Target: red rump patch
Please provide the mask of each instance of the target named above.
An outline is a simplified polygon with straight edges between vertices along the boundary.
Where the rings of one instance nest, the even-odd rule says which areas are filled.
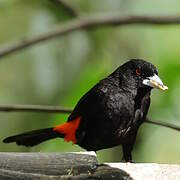
[[[78,117],[77,118],[73,120],[57,126],[56,127],[55,126],[53,130],[60,133],[60,134],[64,134],[65,136],[64,135],[64,140],[68,142],[71,141],[75,144],[77,142],[76,135],[76,131],[78,128],[80,123],[80,119],[82,118]]]

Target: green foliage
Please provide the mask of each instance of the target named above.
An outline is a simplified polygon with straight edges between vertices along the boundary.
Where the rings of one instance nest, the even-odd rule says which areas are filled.
[[[158,67],[160,76],[170,89],[166,92],[154,90],[152,94],[152,101],[149,116],[153,119],[169,122],[180,125],[179,99],[180,89],[180,53],[179,49],[180,45],[179,36],[180,33],[179,26],[135,26],[100,28],[96,30],[74,32],[68,36],[62,37],[44,44],[38,45],[13,55],[7,57],[0,61],[0,104],[37,104],[58,105],[70,107],[74,107],[83,94],[102,78],[109,74],[118,66],[128,59],[136,57],[147,59]],[[0,42],[1,46],[22,38],[39,34],[50,30],[57,24],[72,18],[65,11],[48,1],[32,1],[16,0],[6,1],[4,0],[0,2]],[[133,153],[135,161],[145,162],[180,163],[179,150],[180,152],[179,133],[165,128],[148,124],[144,124],[139,131],[135,148]],[[156,1],[151,1],[151,7],[148,2],[143,0],[131,1],[98,1],[90,1],[77,0],[71,2],[81,13],[107,12],[111,11],[120,13],[141,14],[147,13],[152,14],[156,12],[163,14],[167,14],[167,12],[178,12],[179,6],[172,0],[170,7]],[[9,135],[22,132],[26,130],[36,129],[55,125],[66,121],[68,115],[58,114],[56,115],[28,113],[0,113],[1,127],[0,135],[2,139]],[[48,142],[33,148],[29,148],[19,147],[13,144],[11,145],[0,144],[1,151],[57,151],[78,151],[83,149],[69,143],[65,143],[61,140],[57,139]],[[118,147],[98,152],[98,156],[101,162],[106,161],[117,161],[121,160],[121,148]]]

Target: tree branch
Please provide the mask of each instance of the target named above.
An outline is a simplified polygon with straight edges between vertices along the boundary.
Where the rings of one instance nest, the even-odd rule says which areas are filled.
[[[148,118],[147,117],[145,122],[148,123],[156,125],[164,126],[164,127],[179,131],[180,131],[180,127],[176,125],[171,124],[166,122],[158,121],[151,120]]]
[[[53,106],[37,105],[0,105],[0,112],[37,112],[54,113],[62,113],[66,114],[66,113],[68,114],[72,112],[72,109],[68,108]]]
[[[66,1],[68,0],[49,0],[55,3],[54,4],[58,6],[63,8],[67,13],[73,17],[78,17],[79,15],[79,14],[72,5],[68,2]]]
[[[26,48],[49,40],[58,37],[65,35],[74,31],[85,29],[89,29],[96,28],[104,26],[118,26],[134,24],[155,25],[165,25],[170,24],[168,25],[180,24],[180,16],[131,16],[111,15],[95,15],[93,16],[84,17],[82,18],[80,17],[74,20],[72,20],[64,24],[59,25],[55,28],[51,30],[48,32],[44,33],[25,39],[16,42],[8,45],[6,47],[2,47],[0,50],[0,58],[4,57],[18,51],[22,50]]]
[[[37,113],[41,112],[46,113],[57,113],[70,114],[73,110],[74,109],[62,107],[57,106],[53,106],[37,105],[0,105],[0,112],[33,112]],[[180,131],[180,127],[179,126],[164,122],[160,121],[157,121],[151,120],[148,118],[146,118],[145,122],[148,123],[161,126],[175,130]]]

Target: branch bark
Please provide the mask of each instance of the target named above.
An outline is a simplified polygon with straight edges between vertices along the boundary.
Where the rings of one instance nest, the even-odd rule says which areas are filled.
[[[93,15],[86,17],[80,17],[63,24],[61,24],[56,27],[48,32],[40,34],[39,35],[24,39],[8,45],[6,47],[2,47],[0,50],[0,58],[4,57],[18,51],[20,51],[36,44],[40,44],[41,43],[52,39],[58,37],[71,33],[74,31],[85,29],[89,29],[96,28],[104,26],[119,26],[137,24],[137,25],[141,24],[148,25],[169,25],[180,24],[180,16],[131,16],[111,15]]]
[[[38,105],[0,105],[0,112],[34,112],[38,113],[36,112],[54,113],[62,113],[66,114],[66,113],[68,114],[72,112],[72,109],[63,107],[56,106],[52,106]]]
[[[171,124],[166,122],[159,121],[155,121],[148,118],[147,117],[145,122],[148,123],[156,125],[164,126],[164,127],[179,131],[180,131],[180,127],[176,125]]]

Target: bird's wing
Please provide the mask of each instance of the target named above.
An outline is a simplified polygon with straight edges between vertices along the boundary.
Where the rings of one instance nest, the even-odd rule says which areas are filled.
[[[100,90],[99,85],[100,84],[97,84],[91,89],[83,96],[82,97],[78,102],[70,116],[68,117],[68,121],[71,121],[78,117],[85,118],[83,117],[91,116],[97,114],[97,112],[102,111],[104,107],[103,108],[104,104],[103,101],[105,101],[105,93],[102,93],[104,92]]]
[[[108,86],[107,86],[103,84],[98,84],[95,86],[83,96],[77,104],[73,111],[71,115],[69,116],[68,121],[72,121],[74,119],[78,117],[82,117],[82,121],[93,121],[99,124],[106,123],[109,128],[115,129],[114,130],[118,128],[122,129],[126,128],[129,122],[132,118],[134,115],[134,106],[133,102],[130,97],[127,96],[124,92],[119,90],[119,88],[110,86],[108,83]]]

